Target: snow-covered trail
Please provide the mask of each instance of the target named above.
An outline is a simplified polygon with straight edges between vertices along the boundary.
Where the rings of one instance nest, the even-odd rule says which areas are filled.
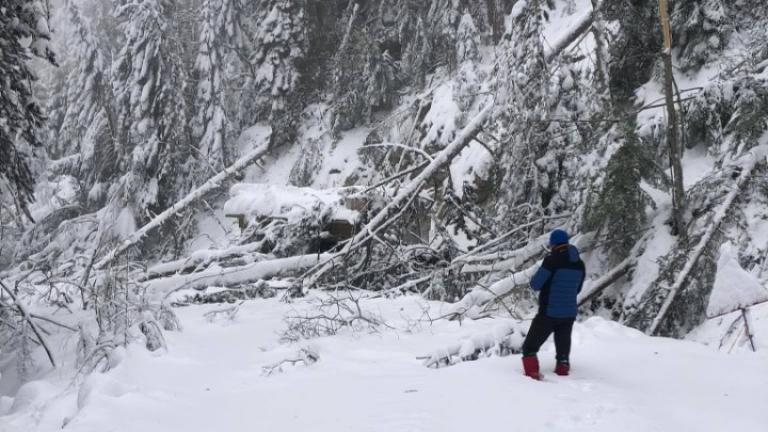
[[[188,307],[179,311],[185,331],[166,335],[170,351],[151,355],[139,343],[128,348],[121,363],[107,374],[93,374],[79,390],[61,386],[56,397],[18,401],[12,412],[0,419],[1,432],[58,431],[67,418],[65,430],[77,432],[260,431],[455,431],[478,430],[568,431],[763,431],[768,425],[768,355],[757,353],[722,354],[697,343],[650,337],[596,317],[575,326],[572,376],[568,378],[552,375],[553,347],[549,341],[540,356],[547,377],[539,383],[522,376],[519,356],[488,358],[439,369],[427,369],[416,357],[482,332],[491,332],[501,323],[491,320],[408,325],[399,317],[420,315],[416,298],[369,302],[400,329],[373,334],[339,335],[293,345],[279,344],[277,335],[289,306],[273,300],[244,303],[234,322],[207,322],[202,313],[221,306]],[[310,366],[287,367],[284,372],[264,377],[260,367],[291,356],[301,347],[309,345],[319,354],[321,360]]]

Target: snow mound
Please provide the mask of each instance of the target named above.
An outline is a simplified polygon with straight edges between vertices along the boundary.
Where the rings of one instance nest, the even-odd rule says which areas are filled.
[[[707,309],[707,316],[713,316],[725,313],[763,301],[768,301],[768,291],[755,276],[749,273],[739,265],[736,248],[729,242],[722,245],[718,262],[717,273],[712,293],[711,293]]]
[[[226,214],[243,214],[251,216],[266,217],[286,218],[289,223],[298,223],[309,213],[319,214],[323,215],[327,212],[331,219],[344,220],[354,223],[358,220],[359,213],[345,206],[345,200],[357,192],[359,188],[336,188],[322,190],[289,186],[282,186],[266,184],[243,184],[235,184],[230,191],[231,198],[225,203],[224,210]]]

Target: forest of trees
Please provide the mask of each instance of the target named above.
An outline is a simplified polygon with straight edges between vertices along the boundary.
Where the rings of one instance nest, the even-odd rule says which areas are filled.
[[[751,180],[768,172],[760,145],[768,126],[768,38],[757,29],[768,22],[765,0],[670,0],[670,50],[666,51],[658,1],[501,0],[4,0],[0,13],[0,275],[4,284],[0,314],[0,340],[18,348],[0,351],[0,356],[26,352],[35,322],[11,296],[39,295],[55,306],[93,311],[98,337],[80,329],[89,360],[130,339],[128,329],[138,326],[147,338],[174,327],[172,310],[146,289],[189,273],[207,275],[213,262],[225,269],[215,283],[242,292],[267,279],[262,273],[237,273],[249,259],[290,263],[274,273],[293,281],[288,297],[312,288],[363,289],[391,293],[412,292],[463,305],[457,315],[502,310],[505,302],[531,302],[523,289],[525,272],[542,258],[541,235],[558,226],[570,230],[590,257],[596,283],[581,311],[602,314],[654,334],[683,336],[703,319],[722,241],[735,240],[744,268],[765,268],[767,244],[753,244],[747,231],[748,217],[746,206],[768,203],[766,183]],[[199,219],[217,214],[246,167],[257,163],[269,173],[271,161],[299,150],[289,178],[292,186],[312,186],[328,151],[361,127],[367,132],[356,146],[361,165],[335,186],[352,187],[362,220],[351,237],[326,250],[328,260],[312,268],[297,259],[317,252],[315,237],[328,221],[311,215],[295,226],[274,220],[263,223],[195,265],[181,264],[201,231]],[[715,173],[683,191],[684,173],[673,169],[684,149],[701,147],[717,161]],[[658,277],[639,288],[635,279],[638,260],[661,230],[673,239],[658,257]],[[556,11],[582,14],[581,25],[543,36]],[[693,76],[718,57],[727,57],[709,81],[684,87],[682,76]],[[669,83],[668,100],[643,100],[638,90],[649,82]],[[658,204],[650,190],[673,194],[675,209],[656,219],[648,216]],[[270,130],[263,142],[251,143],[243,138],[255,126]],[[666,73],[664,58],[674,56],[674,83]],[[491,298],[476,293],[489,286],[498,288]],[[678,127],[669,129],[665,118],[680,118]],[[160,262],[170,271],[149,271]]]

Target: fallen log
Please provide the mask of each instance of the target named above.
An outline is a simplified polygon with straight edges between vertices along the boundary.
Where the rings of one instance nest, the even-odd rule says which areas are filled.
[[[233,286],[256,282],[265,279],[288,273],[301,271],[320,262],[324,262],[332,256],[328,254],[312,254],[262,261],[242,266],[223,268],[211,268],[197,273],[178,275],[150,280],[143,284],[144,289],[153,299],[160,300],[165,298],[171,293],[183,289],[202,289],[213,286]]]
[[[201,250],[193,252],[187,257],[178,260],[157,264],[149,268],[142,282],[148,280],[169,276],[177,273],[190,272],[195,269],[208,266],[214,263],[221,263],[224,261],[241,258],[253,261],[259,261],[264,260],[266,256],[258,252],[262,247],[262,242],[256,242],[243,245],[240,245],[218,250]]]
[[[501,326],[491,333],[476,335],[461,342],[438,349],[427,355],[417,358],[423,361],[424,366],[431,368],[438,368],[444,366],[449,366],[461,361],[472,361],[477,360],[482,356],[488,356],[492,355],[503,356],[520,353],[525,334],[523,327],[523,322],[511,321]]]

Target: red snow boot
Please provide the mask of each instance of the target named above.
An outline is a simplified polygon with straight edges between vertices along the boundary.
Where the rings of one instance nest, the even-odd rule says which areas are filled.
[[[570,367],[568,362],[557,362],[556,367],[554,371],[557,375],[561,376],[565,376],[569,375],[569,371]]]
[[[522,359],[524,370],[524,374],[536,380],[541,380],[542,377],[539,371],[539,363],[535,354],[530,356],[523,356]]]

